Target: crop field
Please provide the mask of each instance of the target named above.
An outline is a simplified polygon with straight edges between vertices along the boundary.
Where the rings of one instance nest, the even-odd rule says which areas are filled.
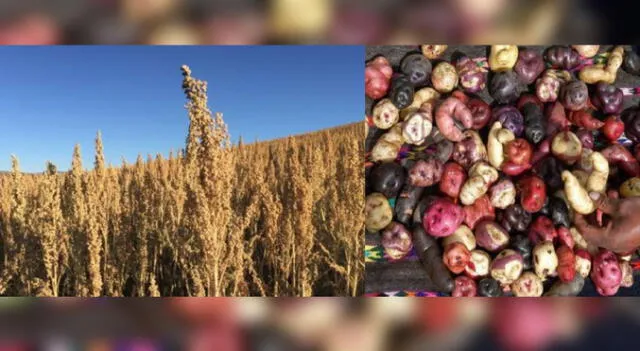
[[[261,296],[361,295],[363,288],[363,211],[364,207],[363,124],[356,123],[317,132],[264,142],[232,144],[222,115],[208,109],[206,82],[193,78],[189,67],[182,66],[184,92],[186,96],[189,126],[184,148],[166,157],[159,155],[139,156],[134,164],[106,165],[101,137],[97,134],[94,147],[95,161],[92,165],[82,164],[81,154],[87,151],[76,144],[69,172],[59,172],[54,164],[48,163],[41,174],[21,173],[18,155],[13,157],[12,172],[0,175],[0,294],[7,296]]]

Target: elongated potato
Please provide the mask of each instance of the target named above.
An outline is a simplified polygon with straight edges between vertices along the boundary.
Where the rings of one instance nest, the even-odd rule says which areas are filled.
[[[443,262],[443,253],[436,239],[428,235],[421,226],[415,226],[413,233],[413,241],[416,252],[431,281],[435,286],[437,290],[441,292],[450,293],[454,287],[453,277]]]
[[[577,178],[569,171],[562,171],[562,177],[564,184],[564,190],[570,205],[576,212],[585,215],[589,214],[595,211],[595,205],[589,196],[587,190],[583,188]]]
[[[589,176],[587,182],[586,187],[588,191],[592,191],[600,193],[604,193],[606,191],[607,181],[609,173],[609,166],[608,162],[604,156],[600,152],[594,151],[596,152],[591,153],[590,158],[593,170]]]
[[[506,143],[515,140],[515,134],[506,128],[503,128],[501,122],[495,122],[492,126],[489,132],[487,146],[487,151],[489,163],[496,169],[500,169],[505,160],[504,149]]]

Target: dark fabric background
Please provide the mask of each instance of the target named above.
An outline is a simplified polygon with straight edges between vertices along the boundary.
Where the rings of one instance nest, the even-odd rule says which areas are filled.
[[[371,263],[366,263],[365,284],[365,292],[370,293],[401,290],[409,291],[434,289],[420,262],[414,259],[397,262]],[[419,51],[419,46],[369,46],[366,50],[366,59],[367,61],[381,54],[387,58],[396,71],[402,58],[409,52]],[[450,46],[440,59],[450,61],[452,56],[457,52],[461,52],[472,58],[484,56],[488,56],[489,46]],[[620,87],[633,87],[640,86],[640,77],[632,76],[621,69],[618,73],[616,85]],[[617,296],[640,296],[640,278],[637,274],[632,288],[621,288]],[[595,290],[592,282],[588,279],[580,296],[599,296]],[[371,127],[368,134],[367,153],[373,145],[373,142],[382,132]],[[380,234],[366,233],[366,243],[370,245],[377,245],[380,241]],[[625,108],[638,105],[640,97],[625,97]],[[374,102],[366,96],[365,114],[370,115]],[[477,94],[489,103],[493,102],[486,89]],[[605,45],[600,48],[600,52],[609,52],[612,46]],[[538,46],[530,46],[526,48],[543,51],[546,47]],[[438,60],[434,60],[434,66]]]

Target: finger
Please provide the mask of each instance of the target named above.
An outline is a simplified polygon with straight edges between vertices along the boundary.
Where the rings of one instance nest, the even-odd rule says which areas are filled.
[[[612,199],[602,194],[595,192],[590,192],[589,195],[593,201],[595,206],[603,212],[607,214],[611,215],[615,214],[618,210],[619,206],[618,205],[618,199]]]
[[[582,235],[586,241],[597,246],[601,246],[603,240],[610,225],[604,228],[595,226],[587,222],[585,216],[576,213],[574,219],[574,223],[576,228]]]

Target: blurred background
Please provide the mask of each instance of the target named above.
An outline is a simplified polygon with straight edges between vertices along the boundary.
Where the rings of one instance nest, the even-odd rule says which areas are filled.
[[[154,351],[159,350],[230,351],[332,351],[497,350],[515,351],[556,350],[637,349],[637,339],[633,337],[640,324],[640,303],[627,299],[513,299],[387,298],[353,299],[346,298],[266,299],[255,298],[225,299],[190,298],[152,299],[96,299],[62,298],[52,299],[10,298],[0,301],[0,350],[49,350],[53,351],[80,350]]]
[[[551,43],[582,42],[630,43],[640,39],[639,33],[634,29],[635,13],[624,8],[625,2],[618,0],[600,1],[594,0],[295,0],[8,0],[0,0],[0,44],[246,44],[317,44],[324,43],[347,44],[465,43],[474,44],[482,43],[513,42],[524,45]]]

